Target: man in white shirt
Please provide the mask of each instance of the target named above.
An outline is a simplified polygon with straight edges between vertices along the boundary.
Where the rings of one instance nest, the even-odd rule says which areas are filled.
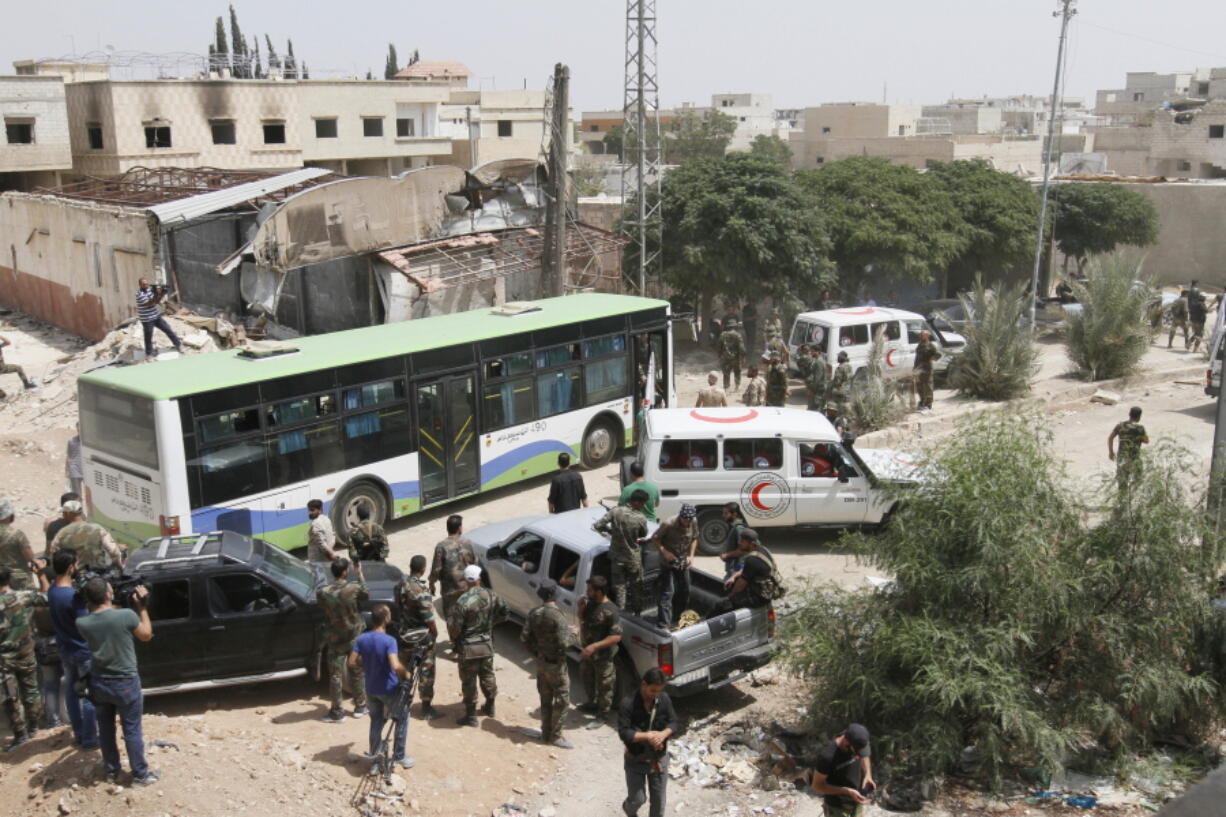
[[[308,502],[307,508],[310,524],[308,531],[307,554],[307,560],[313,562],[331,562],[337,555],[334,549],[336,542],[336,537],[332,522],[328,516],[323,513],[323,502],[317,499],[313,499]]]

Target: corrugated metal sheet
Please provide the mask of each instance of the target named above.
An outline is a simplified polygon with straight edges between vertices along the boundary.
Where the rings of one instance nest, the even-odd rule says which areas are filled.
[[[246,201],[306,182],[332,172],[318,168],[303,168],[261,180],[242,184],[170,202],[151,206],[147,208],[163,225],[189,221],[210,213],[240,204]]]

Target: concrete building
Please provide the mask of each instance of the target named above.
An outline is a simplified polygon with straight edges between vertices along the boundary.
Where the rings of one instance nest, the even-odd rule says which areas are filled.
[[[712,94],[710,106],[697,106],[687,102],[674,109],[660,109],[659,116],[661,132],[666,134],[680,115],[689,113],[702,116],[714,110],[732,118],[736,124],[736,129],[727,149],[731,151],[748,151],[753,140],[759,135],[775,135],[787,140],[788,134],[799,120],[800,109],[777,111],[772,108],[772,98],[769,94],[751,93]],[[580,142],[591,154],[605,153],[603,139],[611,129],[625,124],[622,110],[586,111],[581,114]]]
[[[394,75],[394,79],[416,83],[439,84],[449,87],[465,89],[472,74],[463,63],[451,61],[419,61],[411,64]]]
[[[922,107],[922,117],[931,123],[927,129],[920,125],[921,132],[958,134],[963,135],[1000,133],[1003,129],[1003,110],[998,107],[971,102],[970,103],[952,101],[942,105],[927,105]]]
[[[31,189],[39,185],[59,185],[61,173],[72,168],[72,159],[63,80],[56,76],[19,75],[15,76],[0,76],[0,114],[4,127],[4,139],[0,144],[0,189]]]
[[[759,135],[766,136],[776,135],[778,126],[770,95],[754,93],[713,94],[711,108],[734,119],[737,126],[728,149],[732,151],[748,151],[753,140]]]
[[[1108,119],[1107,125],[1131,124],[1142,120],[1164,103],[1190,97],[1211,98],[1213,69],[1197,69],[1192,71],[1163,74],[1152,72],[1131,72],[1126,75],[1125,88],[1101,90],[1096,93],[1095,113]],[[1226,83],[1226,76],[1219,80]]]
[[[828,104],[804,110],[803,127],[790,135],[789,144],[793,152],[793,167],[799,169],[819,167],[826,163],[853,156],[875,156],[922,169],[930,163],[969,159],[984,159],[997,169],[1025,176],[1036,175],[1041,169],[1041,143],[1037,137],[1013,137],[1001,133],[963,134],[953,133],[951,128],[943,132],[924,132],[922,125],[931,127],[931,120],[920,106],[903,106],[853,102]]]

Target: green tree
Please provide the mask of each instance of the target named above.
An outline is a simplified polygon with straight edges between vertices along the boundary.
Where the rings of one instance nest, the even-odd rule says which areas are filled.
[[[626,152],[626,130],[624,125],[619,124],[610,128],[602,138],[603,150],[605,154],[617,155],[621,161],[627,161]],[[647,134],[647,143],[649,147],[658,147],[661,139],[654,129],[649,128]]]
[[[932,164],[924,177],[948,195],[963,223],[961,232],[966,240],[966,247],[949,265],[948,287],[954,290],[967,288],[980,272],[994,281],[1007,274],[1030,270],[1033,263],[1035,236],[1038,228],[1039,200],[1028,182],[1012,174],[995,170],[985,160],[976,160]]]
[[[960,296],[964,312],[971,318],[961,330],[967,341],[966,347],[951,364],[953,368],[953,385],[961,393],[971,397],[990,400],[1006,400],[1018,398],[1029,392],[1032,380],[1038,369],[1038,351],[1024,322],[1027,311],[1027,300],[1024,296],[1024,284],[1001,285],[994,291],[987,289],[981,277],[976,277],[971,294]]]
[[[1194,635],[1210,627],[1221,553],[1202,548],[1198,508],[1183,489],[1187,454],[1160,443],[1144,455],[1142,475],[1129,493],[1119,494],[1108,477],[1096,497],[1093,486],[1069,484],[1045,434],[1043,417],[997,412],[978,416],[926,454],[922,487],[897,490],[898,507],[889,526],[877,535],[851,535],[846,541],[894,582],[887,591],[872,592],[825,588],[812,589],[784,625],[789,663],[809,681],[818,729],[835,729],[851,720],[869,725],[879,754],[895,757],[900,772],[933,776],[956,771],[968,746],[986,778],[997,784],[1009,770],[1034,765],[1053,771],[1068,760],[1110,767],[1178,728],[1202,729],[1222,715],[1223,698],[1202,663]],[[1107,509],[1099,518],[1083,522],[1081,510],[1087,501]]]
[[[287,50],[283,65],[283,76],[287,79],[298,79],[298,74],[297,65],[293,47],[292,40],[287,40]]]
[[[918,170],[877,157],[852,157],[825,165],[821,169],[797,171],[798,183],[821,214],[833,243],[832,258],[837,265],[842,286],[856,285],[869,267],[877,274],[909,277],[924,283],[944,274],[948,266],[965,251],[968,244],[963,225],[949,195],[938,185],[928,182]]]
[[[264,78],[266,74],[263,67],[261,57],[258,38],[254,36],[249,40],[249,44],[252,56],[252,76],[257,79]]]
[[[793,154],[787,143],[776,135],[770,135],[760,134],[752,140],[749,153],[775,162],[790,169]]]
[[[604,192],[605,171],[602,167],[595,165],[585,165],[576,166],[570,171],[577,195],[582,196],[597,196]]]
[[[880,331],[873,337],[869,352],[867,365],[858,372],[851,385],[846,406],[846,416],[856,434],[862,434],[887,427],[900,420],[905,413],[902,403],[896,400],[897,394],[896,384],[885,378],[882,364],[885,357],[885,337]]]
[[[679,164],[692,159],[703,158],[720,158],[724,156],[736,128],[736,121],[731,117],[716,110],[709,110],[700,115],[691,109],[681,112],[670,124],[663,138],[663,160],[671,164]]]
[[[1154,295],[1146,284],[1138,280],[1142,274],[1139,265],[1133,260],[1118,254],[1089,265],[1085,282],[1074,281],[1070,282],[1080,309],[1066,314],[1065,341],[1067,353],[1081,375],[1091,380],[1099,380],[1123,377],[1135,372],[1152,339],[1153,329],[1149,319],[1150,307]]]
[[[1056,244],[1066,257],[1075,259],[1080,274],[1090,256],[1111,252],[1121,245],[1144,247],[1157,243],[1159,228],[1159,220],[1153,204],[1145,195],[1120,184],[1090,183],[1065,183],[1054,186],[1051,192],[1054,214]]]
[[[394,79],[396,74],[400,71],[399,63],[395,44],[389,43],[384,73],[385,79],[389,80]]]
[[[281,69],[282,65],[275,48],[268,34],[265,34],[265,40],[268,52],[268,64],[270,71],[273,69]]]
[[[241,32],[234,6],[229,5],[230,31],[233,59],[233,76],[240,78],[250,78],[252,75],[250,63],[250,56],[247,50],[246,41]]]
[[[775,297],[822,287],[831,281],[831,268],[825,256],[829,245],[819,219],[794,184],[790,173],[773,162],[741,152],[716,159],[696,159],[668,172],[662,180],[663,276],[667,284],[700,300],[703,319],[709,323],[714,296],[737,299]],[[627,269],[637,269],[637,258],[633,252],[626,252]],[[661,248],[658,234],[651,239],[656,249]]]
[[[210,51],[211,59],[210,65],[213,70],[220,71],[230,68],[231,64],[225,26],[223,18],[218,16],[215,22],[215,40],[212,50]]]

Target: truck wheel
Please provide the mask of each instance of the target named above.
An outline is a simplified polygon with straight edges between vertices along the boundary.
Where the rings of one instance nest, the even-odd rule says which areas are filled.
[[[349,530],[358,523],[357,509],[363,502],[371,506],[371,520],[381,525],[387,518],[387,499],[382,489],[374,483],[367,481],[359,481],[345,488],[341,495],[333,502],[330,514],[338,539],[347,543]]]
[[[639,676],[630,659],[623,654],[619,654],[615,661],[615,704],[638,691],[639,685]]]
[[[589,469],[594,469],[604,466],[610,462],[620,447],[617,436],[619,432],[612,421],[605,419],[598,419],[589,426],[582,439],[580,454],[583,465]]]
[[[701,554],[707,556],[718,556],[723,552],[729,533],[729,527],[722,516],[722,509],[717,507],[710,507],[700,510],[697,519],[699,538],[697,550]]]

